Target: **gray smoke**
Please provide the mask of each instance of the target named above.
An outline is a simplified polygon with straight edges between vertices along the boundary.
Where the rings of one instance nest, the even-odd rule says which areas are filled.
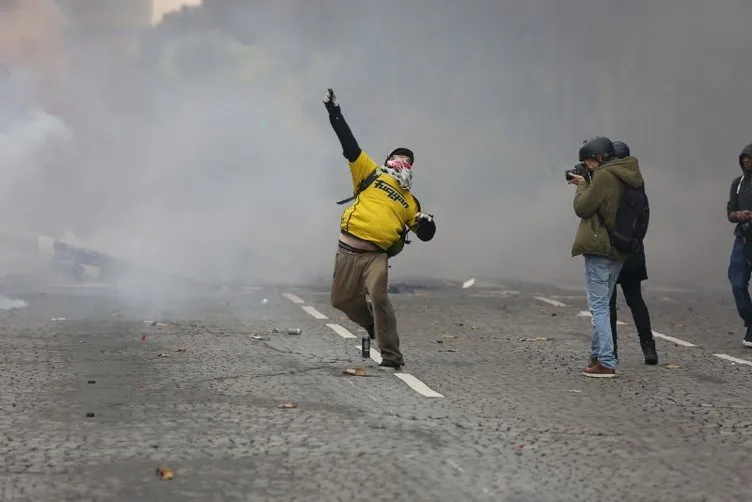
[[[4,165],[24,187],[2,207],[5,215],[22,206],[27,233],[74,234],[97,249],[182,274],[213,281],[302,281],[330,277],[341,208],[334,203],[352,191],[347,167],[320,100],[327,86],[335,87],[345,115],[362,147],[379,162],[394,146],[407,145],[416,151],[414,192],[439,225],[436,237],[430,244],[415,240],[394,262],[392,277],[437,276],[463,280],[471,276],[579,282],[583,260],[569,257],[577,221],[572,209],[573,188],[565,184],[563,170],[576,162],[579,145],[586,138],[602,134],[627,142],[641,162],[653,211],[646,247],[651,283],[724,283],[732,229],[723,212],[731,179],[739,174],[737,155],[752,138],[745,127],[752,104],[745,100],[750,73],[744,58],[752,40],[747,24],[752,7],[743,2],[646,2],[532,0],[508,4],[492,1],[415,3],[392,0],[378,2],[205,0],[203,6],[167,15],[159,25],[141,30],[136,56],[113,57],[87,38],[75,37],[76,19],[68,19],[70,69],[58,100],[67,104],[59,120],[46,116],[44,104],[14,131],[37,130],[27,154],[16,153],[23,143],[14,142],[12,167]],[[39,154],[39,138],[51,136],[74,144],[52,167],[28,162]]]

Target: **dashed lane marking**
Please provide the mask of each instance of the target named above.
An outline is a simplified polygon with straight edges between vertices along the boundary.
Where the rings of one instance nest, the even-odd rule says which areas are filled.
[[[411,374],[399,372],[393,374],[398,378],[404,382],[415,391],[426,397],[446,397],[441,394],[433,390],[420,380]],[[380,352],[374,348],[370,348],[370,359],[379,364],[383,361]],[[361,346],[356,346],[357,350],[361,352]]]
[[[557,307],[566,307],[567,305],[562,302],[548,298],[539,296],[535,296],[534,299],[544,302]]]
[[[652,331],[654,337],[660,338],[674,343],[681,346],[688,347],[697,347],[697,345],[691,343],[671,336],[665,335],[656,331]]]
[[[747,360],[738,358],[724,354],[714,354],[714,356],[736,363],[752,366],[752,361]]]
[[[411,374],[407,373],[395,373],[395,376],[407,384],[407,385],[420,394],[426,397],[444,397],[443,395],[435,391],[430,388],[424,383]]]
[[[326,325],[343,338],[358,338],[344,327],[338,324],[330,323]]]
[[[316,319],[328,319],[328,317],[320,312],[318,310],[311,306],[307,306],[303,305],[305,306],[301,306],[302,309]]]
[[[588,311],[579,311],[577,315],[580,317],[588,317],[592,318],[592,313]],[[627,323],[620,321],[617,320],[617,325],[626,325]]]
[[[382,358],[380,352],[376,349],[372,347],[370,349],[370,359],[371,359],[378,364],[382,363]],[[361,351],[361,357],[362,355],[362,349],[360,345],[355,346],[360,353]]]
[[[294,294],[290,293],[283,293],[282,297],[283,296],[288,299],[292,302],[298,304],[302,304],[305,302],[301,298]]]

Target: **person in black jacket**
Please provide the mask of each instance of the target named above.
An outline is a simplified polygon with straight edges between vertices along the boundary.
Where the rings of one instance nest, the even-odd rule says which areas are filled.
[[[735,239],[730,258],[728,273],[737,310],[746,327],[746,333],[742,343],[748,347],[752,347],[752,302],[749,291],[749,284],[752,267],[750,260],[752,256],[752,186],[752,143],[745,146],[739,157],[739,163],[743,174],[732,181],[727,209],[727,215],[728,221],[737,224],[734,231]]]
[[[638,334],[640,343],[644,356],[645,364],[655,365],[659,362],[651,326],[649,312],[642,295],[641,282],[648,280],[644,247],[641,246],[640,250],[632,255],[625,261],[616,283],[620,284],[627,304],[631,311]],[[617,314],[616,309],[617,291],[615,287],[610,300],[610,319],[613,338],[614,354],[618,359],[617,338]],[[622,158],[630,155],[630,148],[624,142],[614,141],[615,157]]]

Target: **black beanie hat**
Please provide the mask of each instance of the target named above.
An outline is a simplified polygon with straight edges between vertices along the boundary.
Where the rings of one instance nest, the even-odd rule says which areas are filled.
[[[406,156],[410,159],[410,163],[414,165],[414,155],[413,151],[407,148],[403,147],[399,147],[394,150],[387,156],[386,160],[387,160],[394,155],[402,155]]]

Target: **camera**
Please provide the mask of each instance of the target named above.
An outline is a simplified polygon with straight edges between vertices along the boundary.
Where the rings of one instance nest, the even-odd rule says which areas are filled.
[[[585,179],[589,179],[589,174],[584,164],[585,163],[578,163],[571,169],[565,170],[565,179],[568,181],[574,177],[575,175],[584,177]]]

